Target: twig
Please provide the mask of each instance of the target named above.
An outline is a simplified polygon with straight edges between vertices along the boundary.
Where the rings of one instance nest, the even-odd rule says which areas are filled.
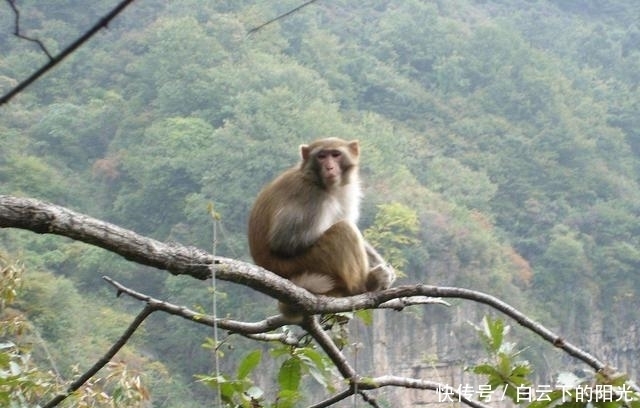
[[[487,305],[503,313],[556,347],[562,349],[568,354],[584,362],[600,373],[609,366],[589,353],[570,343],[544,326],[530,318],[512,306],[495,297],[485,293],[468,289],[453,287],[438,287],[427,285],[417,285],[415,286],[402,286],[391,288],[380,292],[370,293],[364,300],[362,295],[350,298],[349,304],[341,304],[346,299],[337,299],[333,306],[342,310],[354,303],[366,308],[370,305],[378,305],[387,301],[408,296],[414,296],[419,295],[433,297],[466,299]],[[325,312],[334,312],[333,307]]]
[[[389,386],[436,391],[443,394],[443,399],[450,403],[461,402],[473,408],[489,408],[491,407],[476,400],[469,399],[451,386],[436,382],[404,377],[386,375],[381,377],[364,379],[360,380],[357,385],[357,390],[371,390]],[[311,406],[308,408],[323,408],[331,406],[353,395],[355,387],[353,386],[325,400]]]
[[[111,21],[134,0],[122,0],[113,10],[103,17],[92,27],[80,37],[57,55],[53,57],[45,50],[50,59],[48,63],[43,66],[29,77],[20,83],[0,98],[0,106],[6,103],[11,99],[44,74],[54,67],[65,58],[87,41],[102,28],[106,28]],[[12,0],[8,0],[14,9]]]
[[[32,42],[36,43],[39,47],[49,58],[50,60],[54,59],[44,44],[38,39],[26,36],[21,33],[20,26],[20,11],[16,6],[14,0],[6,0],[9,4],[13,11],[15,16],[14,23],[14,35],[22,39]]]
[[[172,315],[178,316],[193,322],[211,327],[217,326],[222,329],[258,340],[271,341],[280,340],[281,335],[264,336],[260,336],[288,324],[280,314],[255,323],[245,322],[222,318],[214,319],[212,316],[196,312],[186,307],[159,300],[131,289],[121,284],[109,277],[103,275],[103,279],[116,288],[119,294],[124,293],[133,298],[145,302],[154,311],[162,311]]]
[[[74,392],[78,390],[82,385],[92,377],[109,362],[122,347],[126,344],[129,339],[135,332],[142,322],[154,311],[153,307],[146,305],[144,309],[139,313],[123,334],[103,356],[100,360],[99,360],[88,370],[70,385],[65,393],[58,395],[46,404],[45,403],[44,408],[51,408],[56,406]]]
[[[292,9],[287,12],[276,17],[260,25],[249,30],[247,34],[250,35],[269,25],[294,13],[306,7],[311,4],[316,2],[318,0],[310,0]]]

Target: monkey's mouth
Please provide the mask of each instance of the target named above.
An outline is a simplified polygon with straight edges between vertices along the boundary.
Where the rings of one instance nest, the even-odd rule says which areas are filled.
[[[338,183],[340,178],[337,174],[330,174],[325,176],[325,184],[328,185],[333,185]]]

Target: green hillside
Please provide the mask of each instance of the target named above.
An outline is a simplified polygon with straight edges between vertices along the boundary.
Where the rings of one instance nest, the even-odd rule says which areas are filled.
[[[216,247],[217,254],[249,261],[245,223],[258,190],[277,173],[296,162],[299,144],[330,135],[361,140],[366,194],[360,224],[406,275],[399,282],[469,287],[500,297],[591,350],[604,352],[637,377],[638,327],[640,248],[640,7],[635,0],[581,0],[321,1],[249,35],[248,30],[300,4],[295,1],[268,2],[187,0],[178,2],[134,2],[109,27],[0,110],[0,193],[40,198],[160,239],[212,250],[212,227],[207,207],[212,201],[222,216],[222,232]],[[206,283],[172,277],[127,262],[104,251],[64,239],[0,229],[0,252],[22,261],[27,269],[25,295],[18,307],[31,318],[66,375],[74,364],[89,364],[111,342],[138,305],[114,299],[100,277],[107,274],[153,296],[209,311],[211,296]],[[193,374],[210,371],[209,353],[200,347],[209,331],[166,317],[155,317],[130,351],[160,372],[155,389],[159,408],[193,397],[195,406],[210,397],[210,390],[193,383]],[[449,309],[407,314],[387,323],[399,341],[389,349],[396,368],[432,354],[439,360],[467,360],[465,320],[479,321],[486,310],[462,304]],[[115,5],[108,1],[84,2],[75,0],[21,3],[21,28],[56,54]],[[12,36],[14,17],[5,4],[0,21],[0,93],[5,93],[48,60],[33,43]],[[276,311],[275,301],[241,288],[224,285],[219,314],[256,320]],[[397,211],[418,228],[401,232],[408,240],[388,241],[376,226]],[[554,353],[542,356],[534,346],[540,376],[549,376],[564,364]],[[432,337],[422,350],[406,348],[424,330]],[[63,311],[85,317],[82,325],[57,318]],[[71,345],[69,339],[100,328],[98,341],[84,337]],[[224,367],[234,367],[235,355],[231,351]]]

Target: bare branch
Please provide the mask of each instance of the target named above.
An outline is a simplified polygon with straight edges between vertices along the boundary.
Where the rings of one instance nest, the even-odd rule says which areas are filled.
[[[200,280],[212,277],[211,267],[214,262],[213,256],[197,248],[165,243],[145,237],[126,229],[73,211],[63,207],[33,199],[0,195],[0,229],[8,227],[26,229],[38,233],[56,234],[103,248],[134,262],[164,270],[176,275],[186,274]],[[227,258],[215,257],[216,278],[248,286],[275,298],[282,299],[312,314],[321,313],[323,308],[336,299],[327,297],[318,297],[282,278],[266,270],[250,264]],[[342,301],[330,312],[349,311],[361,307],[348,301]],[[403,306],[392,302],[388,306],[398,309]],[[354,298],[362,303],[364,299]],[[390,298],[383,301],[395,299]]]
[[[327,333],[323,329],[315,316],[306,316],[302,325],[302,326],[316,341],[334,363],[336,367],[343,377],[351,383],[356,382],[356,372],[346,359],[346,358],[338,348]]]
[[[186,307],[159,300],[131,289],[106,276],[102,278],[116,288],[119,294],[124,293],[133,298],[144,302],[155,311],[160,310],[173,315],[178,316],[193,322],[211,327],[217,327],[230,332],[249,336],[255,339],[260,339],[260,336],[252,336],[266,333],[288,324],[284,318],[280,315],[273,316],[259,322],[252,323],[222,318],[214,319],[212,316],[196,312]],[[263,340],[278,340],[275,336],[271,337],[262,337]]]
[[[302,326],[312,336],[333,362],[345,379],[352,384],[350,388],[312,407],[327,407],[352,395],[357,391],[365,400],[377,407],[376,401],[362,391],[389,386],[398,386],[406,388],[427,389],[440,391],[446,390],[447,394],[455,399],[475,408],[487,408],[484,404],[468,399],[451,388],[442,384],[416,379],[391,376],[385,376],[374,379],[358,377],[356,372],[347,361],[345,357],[319,323],[315,317],[308,317]],[[279,315],[254,323],[243,322],[227,319],[214,319],[210,316],[193,311],[185,307],[159,300],[131,289],[108,277],[102,277],[118,290],[118,295],[125,293],[133,298],[147,303],[145,310],[161,311],[184,318],[191,321],[213,327],[217,327],[258,341],[277,341],[289,345],[299,345],[299,338],[289,333],[266,333],[288,323]],[[430,298],[418,297],[398,299],[404,306],[415,304],[431,304]],[[86,381],[90,377],[85,374],[82,378]],[[382,305],[388,305],[394,302],[390,301]]]
[[[246,286],[293,305],[307,315],[327,313],[347,312],[355,310],[377,308],[386,302],[417,296],[436,298],[454,298],[465,299],[484,304],[503,313],[556,347],[591,366],[594,370],[603,373],[611,371],[609,366],[594,356],[569,342],[508,304],[488,294],[463,288],[422,285],[407,285],[345,298],[334,298],[323,296],[316,296],[284,279],[260,267],[232,259],[219,257],[214,258],[200,249],[166,244],[141,236],[131,231],[72,211],[65,208],[36,200],[9,196],[0,196],[0,227],[10,227],[26,229],[39,233],[57,234],[104,248],[135,262],[165,270],[173,274],[186,274],[201,280],[212,276],[211,268],[216,268],[216,278]],[[632,388],[637,391],[637,385]]]
[[[46,404],[45,403],[44,408],[51,408],[56,406],[78,389],[108,363],[127,342],[141,324],[154,310],[153,308],[147,305],[136,317],[123,334],[113,345],[101,359],[97,361],[94,365],[70,385],[65,393],[58,395]]]
[[[448,385],[436,382],[417,379],[386,375],[386,376],[377,377],[364,382],[359,386],[363,389],[368,389],[379,388],[388,386],[392,386],[416,389],[432,390],[450,397],[455,402],[459,401],[474,408],[489,408],[489,406],[478,401],[467,398],[466,396],[460,393],[454,388]]]
[[[435,391],[440,394],[445,403],[452,403],[461,402],[473,408],[490,408],[490,406],[468,398],[451,386],[436,382],[404,377],[387,375],[375,378],[367,378],[361,379],[353,386],[319,403],[313,405],[308,408],[321,408],[328,407],[353,395],[356,389],[361,391],[364,390],[371,390],[389,386],[399,387],[411,389],[419,389]]]
[[[311,4],[315,3],[318,0],[310,0],[272,19],[258,26],[253,28],[248,31],[248,35],[250,35],[269,25],[290,15],[306,7]]]
[[[103,17],[92,27],[80,37],[57,55],[53,57],[45,50],[50,59],[48,63],[43,66],[0,98],[0,106],[6,103],[15,96],[55,66],[87,41],[101,29],[107,27],[110,22],[125,8],[135,0],[124,0],[113,9],[109,13]],[[12,0],[8,0],[14,9]]]
[[[163,311],[170,314],[182,317],[190,321],[227,330],[259,341],[279,341],[288,345],[299,345],[299,338],[288,333],[266,333],[287,323],[280,315],[255,323],[240,322],[228,319],[214,319],[210,316],[195,312],[185,307],[158,300],[129,288],[108,277],[103,277],[106,281],[117,289],[118,296],[123,293],[135,299],[146,302],[145,307],[118,340],[102,358],[68,387],[66,392],[55,397],[43,407],[51,408],[56,406],[77,390],[109,362],[126,343],[144,320],[155,311]],[[428,389],[440,391],[446,389],[448,394],[474,408],[488,408],[482,404],[466,398],[447,386],[423,380],[391,376],[386,376],[373,379],[359,377],[330,337],[323,329],[315,317],[308,316],[302,326],[315,340],[330,358],[346,380],[351,384],[350,388],[318,404],[313,407],[326,407],[347,398],[357,392],[373,407],[379,406],[375,400],[363,391],[389,386],[398,386],[407,388]],[[424,300],[417,297],[418,301]]]
[[[27,36],[22,34],[20,28],[20,12],[16,5],[14,0],[6,0],[9,4],[13,11],[15,16],[14,21],[14,35],[24,40],[36,43],[39,47],[48,57],[51,61],[53,58],[52,56],[44,44],[38,39]]]
[[[337,298],[325,303],[324,297],[317,297],[320,299],[317,303],[325,313],[333,313],[354,310],[376,308],[380,305],[390,300],[414,296],[425,296],[435,298],[452,298],[465,299],[484,304],[503,313],[556,347],[562,349],[568,354],[584,362],[597,371],[601,371],[609,366],[591,354],[568,342],[561,337],[507,303],[491,295],[473,290],[454,287],[440,287],[428,285],[407,285],[390,288],[384,291],[372,292],[345,298]],[[317,313],[316,309],[306,310],[312,313]]]
[[[76,212],[66,208],[34,199],[0,195],[0,228],[18,228],[30,230],[36,233],[60,235],[103,248],[134,262],[167,271],[175,275],[187,275],[203,280],[211,277],[214,257],[206,252],[197,248],[165,243],[145,237],[126,229]],[[254,265],[228,258],[215,257],[216,278],[250,287],[275,298],[282,299],[313,314],[333,298],[318,297],[269,271]],[[351,311],[350,307],[342,311]]]
[[[174,246],[141,236],[132,231],[84,215],[59,206],[37,200],[0,195],[0,228],[8,227],[26,229],[38,233],[44,233],[60,235],[103,248],[120,255],[131,261],[165,270],[175,275],[187,274],[198,279],[205,279],[212,276],[208,266],[213,263],[213,257],[209,254],[196,248],[190,247]]]
[[[378,309],[392,309],[398,311],[402,311],[405,307],[416,305],[437,304],[446,306],[450,306],[450,304],[442,299],[424,296],[413,296],[411,297],[393,299],[378,305]]]

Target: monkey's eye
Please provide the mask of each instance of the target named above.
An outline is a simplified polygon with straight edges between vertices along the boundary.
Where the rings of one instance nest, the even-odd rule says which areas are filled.
[[[329,157],[329,156],[335,159],[341,157],[342,153],[340,150],[323,150],[318,153],[316,157],[320,160],[323,160]]]

